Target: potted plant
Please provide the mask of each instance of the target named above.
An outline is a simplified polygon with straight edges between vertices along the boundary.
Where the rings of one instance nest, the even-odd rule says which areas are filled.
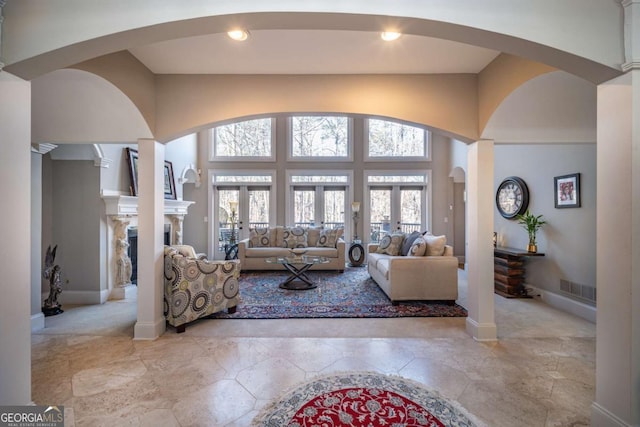
[[[541,219],[543,215],[534,216],[528,209],[523,215],[517,215],[517,219],[520,224],[527,230],[529,238],[529,243],[526,251],[534,253],[537,252],[536,235],[537,231],[547,222]]]

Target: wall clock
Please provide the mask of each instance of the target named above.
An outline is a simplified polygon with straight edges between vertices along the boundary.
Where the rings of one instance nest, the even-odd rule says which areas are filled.
[[[529,198],[529,192],[526,184],[521,178],[514,176],[504,179],[498,187],[496,195],[496,205],[499,212],[504,218],[511,219],[515,218],[518,215],[524,214],[528,208]]]

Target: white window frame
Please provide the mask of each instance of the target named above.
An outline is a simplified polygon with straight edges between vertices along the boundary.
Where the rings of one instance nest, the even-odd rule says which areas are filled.
[[[352,233],[351,204],[354,200],[353,175],[353,170],[292,170],[286,170],[287,190],[285,196],[285,203],[286,209],[285,216],[287,224],[294,224],[294,209],[292,195],[295,187],[305,186],[310,187],[341,186],[345,186],[345,219],[344,240],[348,241]],[[305,176],[347,176],[347,182],[333,182],[329,181],[323,182],[293,182],[292,177],[301,175]],[[316,199],[316,214],[318,211],[318,206],[323,206],[323,200]],[[319,222],[316,226],[321,226]]]
[[[364,121],[364,132],[363,136],[364,144],[364,160],[368,162],[395,162],[400,161],[404,162],[409,161],[431,161],[431,146],[432,132],[420,125],[414,123],[397,120],[392,120],[387,118],[373,117],[367,117]],[[423,128],[424,133],[425,155],[423,156],[370,156],[369,125],[369,119],[386,121],[403,125]]]
[[[264,117],[256,117],[252,118],[248,118],[244,120],[219,123],[215,126],[209,129],[207,133],[209,150],[209,161],[216,162],[276,162],[276,117],[270,117],[271,123],[271,152],[269,156],[219,156],[216,154],[215,127],[223,126],[235,123],[241,123],[245,121],[264,119]]]
[[[353,117],[345,115],[335,114],[314,114],[293,114],[287,117],[287,161],[314,162],[325,161],[332,162],[353,162],[353,154],[354,150],[353,145]],[[293,156],[293,136],[292,129],[294,117],[315,117],[346,117],[348,125],[347,138],[347,156]]]
[[[420,170],[365,170],[363,175],[363,205],[361,208],[361,217],[363,224],[363,242],[370,243],[370,233],[367,232],[371,227],[370,213],[366,211],[370,205],[370,189],[377,186],[384,187],[398,187],[416,185],[424,185],[425,189],[425,195],[422,208],[423,216],[422,220],[427,230],[432,231],[432,220],[433,216],[432,209],[432,170],[428,169]],[[369,183],[369,176],[414,176],[417,175],[422,175],[425,179],[424,183],[416,182],[391,182]],[[392,203],[400,204],[400,200],[393,200]],[[366,214],[362,213],[364,208]]]
[[[214,218],[215,218],[214,205],[218,206],[218,202],[217,195],[214,191],[216,187],[224,186],[229,187],[240,187],[255,186],[270,187],[270,196],[271,202],[269,208],[269,216],[270,226],[275,226],[277,207],[277,170],[271,170],[246,169],[242,170],[230,170],[208,169],[208,217],[204,219],[208,224],[208,256],[212,259],[221,257],[217,250],[217,236]],[[271,182],[257,181],[217,182],[216,176],[253,176],[271,176]],[[243,232],[248,233],[248,229]]]

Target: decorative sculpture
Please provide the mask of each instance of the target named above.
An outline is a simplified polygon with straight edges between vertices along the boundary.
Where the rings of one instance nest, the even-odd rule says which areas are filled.
[[[59,314],[64,312],[63,311],[60,304],[57,300],[58,296],[62,291],[61,284],[61,269],[59,265],[54,265],[55,255],[56,257],[57,244],[52,250],[49,244],[45,258],[45,266],[43,272],[43,278],[49,281],[50,290],[49,295],[43,304],[42,310],[45,316],[50,316]]]
[[[129,246],[127,232],[127,227],[130,221],[122,220],[115,220],[115,253],[116,270],[115,285],[119,287],[123,287],[131,283],[132,269],[132,264],[127,252]]]

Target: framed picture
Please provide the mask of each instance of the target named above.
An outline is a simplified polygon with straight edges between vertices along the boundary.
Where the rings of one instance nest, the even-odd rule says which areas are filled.
[[[581,206],[580,195],[580,173],[571,174],[555,177],[554,180],[555,208],[576,208]]]
[[[130,196],[138,196],[138,151],[130,148],[126,148],[126,154],[129,171],[130,181]],[[165,161],[164,168],[164,199],[176,199],[176,193],[174,175],[172,163],[169,161]]]
[[[176,200],[176,193],[173,168],[171,161],[165,161],[164,168],[164,199],[171,199]]]

